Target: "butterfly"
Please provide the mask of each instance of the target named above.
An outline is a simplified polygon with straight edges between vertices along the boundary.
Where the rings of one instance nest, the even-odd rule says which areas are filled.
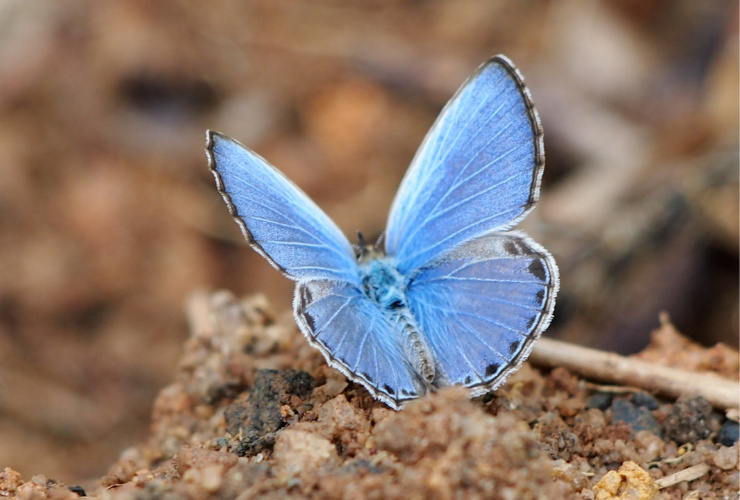
[[[250,245],[288,278],[297,281],[293,305],[296,322],[310,344],[320,350],[328,363],[395,410],[407,402],[449,384],[466,386],[472,398],[496,389],[519,367],[551,320],[559,283],[559,271],[551,254],[522,231],[510,230],[536,206],[545,160],[542,125],[522,76],[509,59],[499,54],[480,66],[447,103],[419,148],[391,205],[383,249],[360,242],[357,252],[335,224],[301,189],[265,160],[230,137],[208,130],[206,153],[218,189]]]

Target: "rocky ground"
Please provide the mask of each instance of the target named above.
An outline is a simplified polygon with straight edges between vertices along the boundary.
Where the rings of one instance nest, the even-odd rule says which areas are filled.
[[[737,410],[728,417],[699,396],[687,395],[676,401],[660,400],[638,389],[597,386],[560,367],[546,373],[526,363],[497,393],[470,401],[462,389],[450,388],[413,402],[397,413],[371,398],[366,391],[326,365],[320,354],[305,342],[289,314],[275,315],[264,297],[255,296],[240,300],[225,292],[194,294],[189,304],[190,332],[175,381],[160,392],[153,409],[150,438],[125,451],[104,477],[86,491],[89,496],[114,499],[169,498],[445,498],[706,499],[736,499],[739,483]],[[737,381],[738,353],[721,345],[709,350],[690,345],[667,324],[654,334],[654,343],[640,356],[647,359],[674,346],[691,353],[682,360],[685,368],[709,367]],[[0,474],[0,494],[29,498],[76,498],[82,490],[40,475],[25,479],[10,468]]]
[[[176,490],[184,495],[208,491],[220,496],[258,491],[280,495],[407,494],[429,487],[441,496],[460,491],[518,497],[521,489],[588,496],[620,484],[658,485],[658,495],[680,498],[734,490],[737,415],[695,399],[677,399],[649,385],[605,380],[557,363],[527,365],[492,398],[469,402],[459,393],[444,391],[394,414],[330,369],[296,332],[289,310],[293,285],[245,244],[216,190],[204,156],[205,130],[219,130],[253,148],[301,187],[353,241],[357,229],[372,241],[384,230],[389,207],[413,154],[446,101],[480,63],[503,52],[521,69],[544,125],[546,160],[540,202],[521,227],[553,254],[561,271],[561,287],[547,337],[693,372],[716,372],[737,383],[739,292],[738,102],[738,4],[724,0],[631,1],[535,0],[524,2],[376,0],[215,0],[208,2],[117,0],[8,0],[0,3],[0,466],[3,493],[69,495],[63,484],[77,484],[90,494],[151,496]],[[190,331],[182,310],[188,296],[197,289],[229,290],[246,301],[204,297],[189,306]],[[697,478],[666,486],[678,471]]]

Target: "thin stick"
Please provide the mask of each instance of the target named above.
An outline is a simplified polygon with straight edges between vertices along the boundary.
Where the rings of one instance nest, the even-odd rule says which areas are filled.
[[[533,364],[550,367],[561,366],[589,378],[615,384],[626,385],[674,398],[687,394],[703,396],[715,407],[723,409],[736,408],[740,402],[740,386],[738,382],[726,379],[713,373],[699,373],[663,366],[621,356],[617,354],[597,350],[550,339],[542,338],[535,344],[530,359]]]
[[[677,484],[684,481],[693,481],[706,474],[710,471],[710,465],[702,463],[690,467],[665,477],[659,479],[655,481],[656,485],[661,489]]]

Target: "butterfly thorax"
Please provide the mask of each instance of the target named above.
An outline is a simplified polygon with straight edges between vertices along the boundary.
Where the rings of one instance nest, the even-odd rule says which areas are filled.
[[[376,303],[390,323],[397,326],[406,356],[416,372],[426,384],[431,384],[436,376],[435,364],[432,352],[420,331],[406,298],[406,289],[409,283],[409,279],[405,277],[395,268],[395,259],[376,249],[372,249],[361,253],[358,259],[358,267],[364,292],[370,299]]]
[[[391,311],[400,309],[406,306],[405,293],[407,284],[406,279],[397,271],[393,258],[385,255],[379,250],[373,249],[362,253],[358,260],[358,268],[360,272],[363,290],[368,297],[378,304],[381,309]]]

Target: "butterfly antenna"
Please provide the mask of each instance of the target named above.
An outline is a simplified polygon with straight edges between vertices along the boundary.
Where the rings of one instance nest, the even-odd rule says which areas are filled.
[[[375,249],[380,250],[382,244],[383,245],[384,245],[385,237],[385,232],[381,232],[374,245]]]
[[[351,245],[356,252],[358,256],[364,256],[367,252],[367,244],[361,232],[357,230],[358,244]]]

